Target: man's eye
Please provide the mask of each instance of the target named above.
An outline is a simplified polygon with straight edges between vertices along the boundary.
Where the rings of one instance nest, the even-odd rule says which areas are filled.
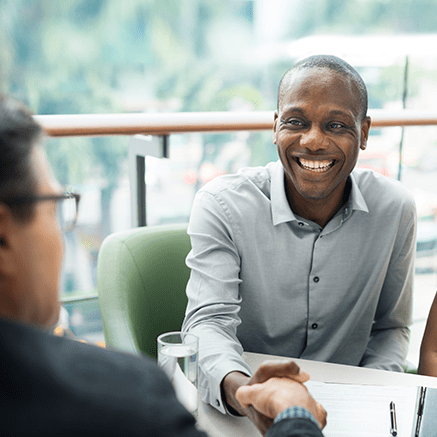
[[[340,123],[330,123],[330,125],[329,125],[331,129],[340,129],[344,127],[344,125]]]
[[[287,120],[282,120],[284,124],[286,124],[288,126],[298,127],[303,126],[303,124],[300,120],[294,119],[291,119]]]

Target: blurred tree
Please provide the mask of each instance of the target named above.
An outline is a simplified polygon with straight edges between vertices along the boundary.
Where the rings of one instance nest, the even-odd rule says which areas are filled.
[[[414,32],[419,33],[435,32],[437,28],[435,17],[437,13],[437,3],[433,0],[300,0],[308,5],[302,14],[298,24],[289,30],[289,36],[295,38],[310,34],[324,34],[328,33],[343,34],[361,34],[380,33],[389,34]]]
[[[34,112],[41,114],[126,112],[132,110],[155,111],[160,109],[185,111],[224,110],[250,106],[255,109],[273,109],[277,82],[285,69],[283,60],[270,68],[255,62],[246,65],[242,60],[250,44],[256,2],[244,0],[69,0],[62,2],[48,2],[44,0],[0,0],[0,91],[11,94],[28,104]],[[296,38],[315,33],[340,33],[349,34],[383,32],[436,32],[437,26],[434,18],[437,13],[437,3],[433,0],[300,0],[302,13],[295,17],[289,31],[289,37]],[[122,140],[110,138],[98,139],[58,139],[48,150],[59,180],[80,185],[97,163],[104,198],[110,199],[120,173],[120,157],[127,153]],[[392,70],[375,87],[375,105],[398,89],[391,76],[399,73]],[[219,153],[218,136],[211,137],[207,144],[217,144],[217,150],[204,151],[205,157]],[[263,153],[258,135],[253,144],[260,156],[267,156],[270,152]],[[102,214],[105,232],[110,229],[106,209]]]

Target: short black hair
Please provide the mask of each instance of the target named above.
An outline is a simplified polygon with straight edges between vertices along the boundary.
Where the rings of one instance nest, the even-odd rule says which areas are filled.
[[[326,68],[337,72],[345,77],[350,79],[357,89],[360,108],[362,115],[362,119],[366,118],[368,107],[368,98],[366,86],[362,78],[359,74],[350,64],[338,57],[330,55],[314,55],[299,61],[284,74],[279,84],[278,91],[277,109],[279,110],[280,105],[284,92],[284,87],[295,72],[305,69],[314,68]]]
[[[32,157],[34,147],[42,137],[42,127],[34,121],[32,114],[24,105],[6,96],[0,95],[0,201],[9,206],[14,217],[22,222],[28,220],[32,217],[33,209],[32,203],[18,204],[11,202],[14,198],[25,196],[32,196],[36,194],[36,178],[33,170]]]

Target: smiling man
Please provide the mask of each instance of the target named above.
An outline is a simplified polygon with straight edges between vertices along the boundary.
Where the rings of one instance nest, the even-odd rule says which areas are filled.
[[[400,183],[368,170],[354,169],[360,149],[365,151],[371,121],[367,114],[367,91],[362,78],[349,64],[334,56],[314,56],[299,62],[283,76],[278,91],[278,106],[273,123],[273,142],[277,146],[279,161],[256,168],[244,168],[236,174],[218,177],[200,190],[195,199],[189,226],[192,248],[186,262],[192,271],[187,290],[189,301],[183,328],[200,337],[200,389],[203,399],[221,411],[247,415],[256,423],[264,419],[244,408],[234,396],[235,390],[250,381],[250,370],[241,358],[242,350],[397,371],[402,371],[408,347],[415,244],[416,211],[412,196]]]

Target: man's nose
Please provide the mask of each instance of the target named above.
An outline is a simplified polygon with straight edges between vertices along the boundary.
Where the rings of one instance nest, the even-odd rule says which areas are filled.
[[[300,142],[301,147],[304,147],[308,149],[313,151],[321,149],[326,149],[328,145],[328,139],[325,133],[321,127],[317,126],[311,126],[307,131],[302,134]]]

